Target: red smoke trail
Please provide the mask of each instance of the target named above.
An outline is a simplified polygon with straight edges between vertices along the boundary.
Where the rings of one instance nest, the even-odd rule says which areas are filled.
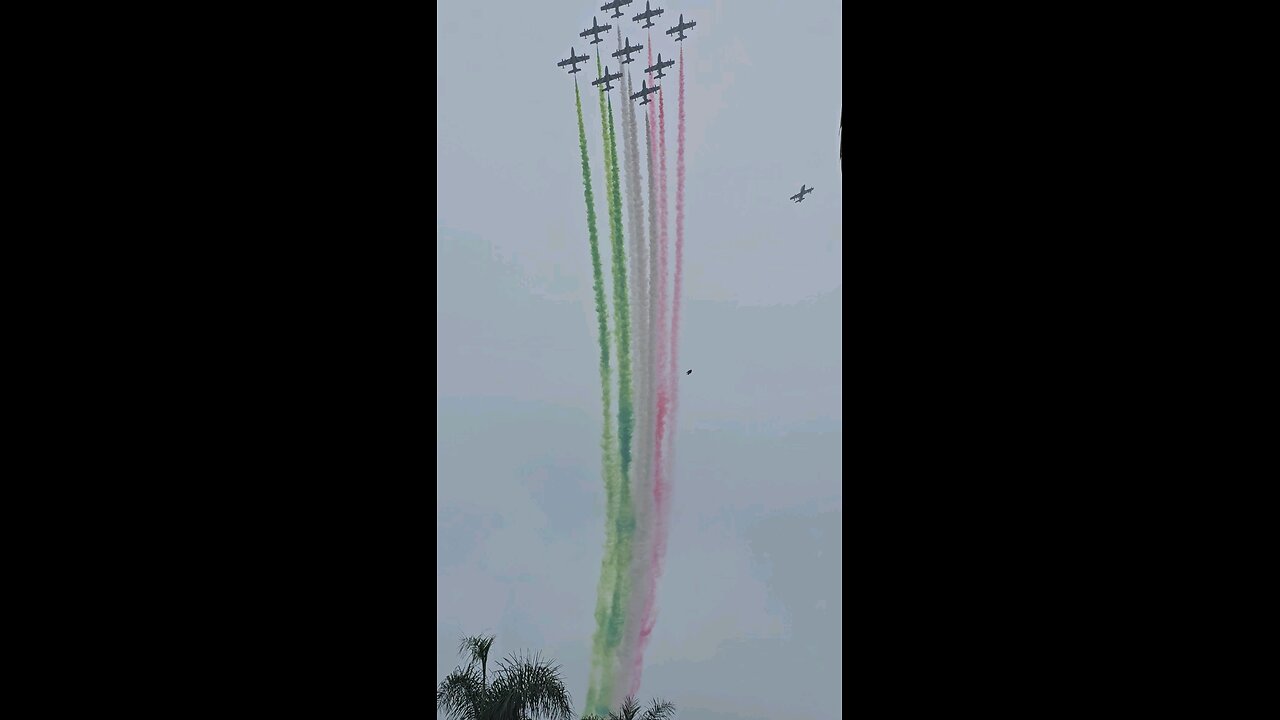
[[[669,377],[673,371],[669,364],[669,299],[667,293],[667,254],[669,246],[668,225],[668,201],[665,132],[665,106],[663,94],[659,92],[658,111],[659,201],[659,229],[658,263],[660,275],[658,281],[657,344],[656,382],[656,433],[654,445],[655,469],[653,488],[653,537],[655,541],[663,534],[662,518],[668,480],[664,455],[670,384]],[[641,632],[644,638],[652,627],[652,601],[647,598],[645,616]],[[651,554],[650,573],[655,582],[660,568],[652,562],[658,559]]]
[[[659,144],[661,195],[660,202],[660,266],[662,270],[662,302],[659,315],[661,339],[659,352],[671,353],[673,339],[669,330],[670,299],[666,291],[667,269],[667,253],[670,246],[668,234],[668,203],[665,131],[665,109],[664,94],[659,92]],[[665,547],[665,539],[667,511],[666,506],[669,487],[669,462],[662,461],[660,465],[661,471],[655,477],[653,489],[654,540],[650,571],[655,589],[661,570],[659,549]],[[675,369],[670,363],[670,357],[660,356],[657,366],[659,392],[657,399],[658,420],[655,453],[659,460],[663,459],[670,410],[671,382]],[[642,629],[642,637],[648,634],[654,621],[650,612],[646,612],[646,620]]]
[[[673,378],[678,377],[677,349],[678,345],[681,297],[683,244],[685,165],[684,159],[685,137],[684,86],[683,57],[683,49],[681,46],[679,69],[677,169],[676,220],[676,244],[673,313],[670,350]],[[677,383],[673,381],[671,385],[674,411],[675,398],[678,396]]]
[[[680,321],[682,279],[685,167],[684,157],[685,133],[683,50],[681,46],[679,69],[677,163],[676,220],[676,239],[674,263],[673,305],[669,344],[671,358],[668,374],[670,408],[666,475],[669,484],[673,475],[675,452],[675,432],[678,404],[678,348]],[[659,523],[663,530],[656,539],[655,555],[660,558],[664,555],[670,502],[669,497],[662,507],[663,514],[659,516]]]
[[[662,571],[661,562],[665,552],[670,489],[669,466],[664,451],[671,404],[671,388],[675,370],[672,364],[670,326],[668,322],[668,300],[666,292],[668,233],[665,136],[665,104],[660,91],[658,105],[658,143],[659,241],[657,251],[658,275],[650,280],[656,284],[656,321],[653,327],[656,374],[655,431],[653,447],[653,503],[650,525],[652,529],[648,575],[644,580],[645,594],[637,647],[633,657],[629,687],[632,694],[638,691],[642,673],[643,654],[656,621],[655,608],[657,583]]]
[[[652,43],[651,32],[648,35],[647,49],[648,47],[648,63],[646,67],[652,67],[653,63],[653,56]],[[653,73],[648,73],[648,78],[651,83],[652,81]]]
[[[662,503],[665,498],[666,465],[662,462],[669,390],[669,376],[673,370],[669,365],[669,346],[670,340],[668,320],[669,302],[666,283],[668,275],[667,254],[669,246],[668,225],[668,201],[665,132],[665,105],[662,93],[659,93],[658,111],[659,201],[659,233],[658,262],[660,274],[658,286],[657,351],[656,373],[658,378],[656,403],[657,411],[656,435],[654,447],[656,466],[660,471],[655,474],[653,492],[654,502],[655,538],[661,534],[660,520]],[[651,617],[646,624],[651,626]]]

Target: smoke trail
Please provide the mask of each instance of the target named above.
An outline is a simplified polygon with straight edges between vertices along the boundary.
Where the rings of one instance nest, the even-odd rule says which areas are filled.
[[[670,412],[666,476],[670,482],[674,463],[675,429],[678,406],[678,383],[679,379],[678,350],[680,319],[682,274],[685,170],[684,157],[685,135],[683,49],[681,46],[680,54],[678,108],[676,223],[676,240],[674,262],[673,308],[670,335],[671,373],[670,380]],[[665,527],[667,519],[665,515],[660,518],[660,524]],[[665,549],[665,532],[660,538]],[[669,513],[670,505],[669,499],[664,509]]]
[[[647,179],[649,199],[648,277],[649,285],[646,325],[649,331],[642,363],[644,370],[644,389],[640,401],[645,408],[644,442],[637,452],[643,454],[644,474],[633,474],[638,529],[632,564],[633,594],[628,604],[626,643],[620,653],[622,676],[630,694],[636,694],[641,679],[642,651],[639,637],[649,574],[648,569],[652,534],[651,501],[654,466],[652,459],[654,445],[655,389],[659,384],[654,365],[658,355],[653,340],[662,326],[655,321],[659,303],[654,297],[664,277],[665,264],[659,265],[658,241],[659,237],[659,206],[655,134],[657,130],[654,103],[649,103],[645,116]],[[650,35],[649,67],[652,67],[652,39]],[[647,79],[653,80],[651,72]]]
[[[668,274],[667,254],[669,245],[668,227],[665,131],[665,111],[662,93],[658,93],[656,152],[659,165],[657,177],[658,211],[657,274],[655,278],[655,300],[656,304],[654,340],[655,400],[654,479],[655,487],[661,478],[662,459],[664,448],[663,440],[665,427],[661,410],[664,405],[667,384],[665,380],[668,369],[669,355],[667,278]]]
[[[632,309],[634,313],[632,325],[636,341],[632,372],[638,379],[637,398],[645,398],[647,391],[647,362],[645,361],[650,331],[647,322],[648,293],[647,250],[644,240],[644,208],[640,182],[639,159],[635,106],[628,101],[628,107],[623,117],[623,129],[626,158],[626,181],[628,220],[630,225]],[[646,404],[641,400],[632,405],[636,412],[635,424],[641,437],[634,438],[632,457],[639,467],[627,476],[634,487],[637,477],[644,478],[647,467],[647,456],[638,449],[647,447],[644,418],[648,417]],[[633,86],[628,72],[625,96],[629,99]]]
[[[618,331],[616,335],[619,372],[619,437],[621,453],[623,488],[627,489],[632,452],[631,435],[633,430],[630,343],[630,311],[627,292],[626,254],[623,240],[622,207],[614,119],[610,100],[608,104],[608,125],[611,183],[611,230],[614,289],[614,320]]]
[[[652,429],[649,424],[651,420],[649,343],[648,307],[649,303],[648,252],[644,232],[644,208],[641,188],[635,105],[632,101],[622,115],[623,145],[625,156],[625,183],[629,226],[630,280],[633,338],[633,372],[635,396],[634,408],[633,463],[629,476],[630,494],[635,506],[635,527],[629,576],[632,592],[622,599],[624,633],[618,650],[619,676],[614,688],[620,690],[631,685],[632,658],[636,645],[639,610],[642,605],[634,592],[645,575],[642,564],[647,565],[648,546],[647,499],[651,486],[649,479]],[[631,74],[627,73],[623,85],[624,98],[629,99],[633,91]]]
[[[659,187],[655,173],[658,167],[654,157],[658,149],[654,136],[657,129],[654,104],[649,102],[646,109],[646,168],[649,202],[648,272],[649,292],[646,323],[648,330],[645,364],[646,376],[646,429],[645,496],[638,506],[644,513],[646,528],[645,536],[649,536],[649,516],[653,466],[654,419],[656,406],[655,395],[657,376],[655,337],[658,327],[656,314],[660,303],[654,300],[660,289],[659,285],[665,277],[665,264],[659,264],[660,258],[658,250],[660,217]],[[648,67],[653,67],[653,52],[652,37],[650,32],[647,37]],[[649,86],[653,85],[653,73],[647,73]],[[643,570],[647,565],[647,555],[638,569]]]
[[[617,534],[616,530],[617,498],[620,482],[620,473],[605,474],[606,503],[605,533],[606,539],[602,556],[595,617],[597,626],[593,638],[591,673],[587,702],[589,708],[599,703],[603,694],[605,703],[611,694],[612,674],[608,660],[609,655],[606,649],[611,617],[616,610],[613,605],[617,582],[616,561]],[[609,219],[610,182],[608,142],[606,125],[602,149],[603,153],[606,212]],[[610,463],[616,468],[618,461],[617,454],[610,454]],[[597,76],[601,75],[599,53],[597,49]],[[600,99],[603,112],[603,101],[604,86],[600,86]],[[611,442],[610,452],[618,450]],[[604,122],[602,111],[602,127]],[[602,352],[608,351],[606,346]]]
[[[629,479],[632,450],[630,441],[633,427],[630,344],[630,311],[627,294],[626,255],[623,240],[621,197],[615,128],[611,100],[602,89],[600,100],[604,145],[612,253],[614,305],[614,319],[616,329],[616,346],[619,369],[619,436],[624,487]]]
[[[654,334],[657,340],[654,420],[652,509],[648,518],[651,536],[646,566],[646,574],[641,584],[644,588],[643,606],[639,614],[637,647],[629,659],[632,665],[629,688],[634,692],[639,688],[643,663],[643,654],[656,620],[655,611],[657,583],[661,574],[661,562],[664,557],[670,497],[671,450],[674,444],[670,442],[676,366],[675,337],[671,330],[678,324],[678,315],[672,314],[673,324],[668,327],[665,284],[667,236],[665,145],[665,112],[664,93],[659,93],[658,112],[659,122],[658,139],[660,201],[659,206],[660,240],[657,247],[661,274],[655,275],[657,316]],[[682,243],[683,180],[678,178],[678,242]],[[677,283],[680,279],[680,258],[677,257]],[[678,149],[682,151],[684,138],[681,130]],[[678,161],[678,170],[683,167],[682,156]],[[683,113],[683,94],[679,105]],[[681,74],[684,68],[681,52]]]
[[[645,111],[646,149],[646,173],[649,204],[648,208],[649,234],[647,243],[642,243],[648,263],[645,293],[645,321],[646,333],[644,349],[644,385],[645,429],[643,491],[636,491],[637,511],[644,520],[642,536],[645,550],[650,536],[648,519],[652,484],[652,451],[654,436],[655,383],[654,342],[655,318],[654,285],[661,276],[657,260],[656,246],[658,239],[658,204],[655,196],[656,184],[654,174],[654,153],[652,113],[652,102]],[[638,560],[633,577],[644,577],[640,574],[647,566],[647,553]],[[652,34],[647,33],[647,43],[648,67],[653,67],[653,53]],[[653,73],[647,73],[648,85],[653,86]]]
[[[667,415],[664,411],[669,393],[670,386],[669,377],[674,370],[670,367],[669,348],[671,341],[669,330],[670,298],[667,293],[669,238],[668,194],[667,181],[667,157],[665,139],[665,93],[659,92],[658,97],[658,143],[660,198],[659,209],[660,221],[659,262],[662,275],[659,288],[658,335],[659,341],[658,356],[656,360],[657,394],[655,401],[657,415],[655,447],[655,461],[662,458],[666,451],[665,436]],[[660,462],[654,477],[653,497],[655,506],[654,521],[660,519],[659,507],[660,495],[665,477],[666,462]],[[655,524],[655,538],[658,534],[659,527]]]
[[[665,135],[665,102],[660,91],[658,103],[659,212],[660,230],[658,248],[660,275],[658,282],[656,324],[655,436],[653,444],[653,484],[651,496],[653,503],[650,519],[652,542],[649,551],[648,575],[644,584],[645,588],[638,640],[638,652],[633,661],[640,664],[655,620],[654,609],[656,598],[656,551],[665,529],[662,524],[667,483],[665,458],[670,377],[668,302],[666,291],[667,251],[669,245],[667,205]]]
[[[619,454],[611,457],[615,472],[606,477],[606,538],[598,593],[607,593],[603,604],[607,610],[603,616],[597,615],[597,626],[593,647],[593,676],[588,695],[588,707],[595,703],[600,711],[612,703],[613,690],[616,684],[616,657],[615,653],[618,615],[623,609],[620,604],[621,589],[620,580],[627,570],[621,556],[622,549],[619,530],[622,501],[622,490],[625,480],[619,466]],[[605,188],[610,237],[615,236],[615,157],[611,151],[610,112],[606,110],[606,90],[600,86],[600,101]],[[618,324],[617,277],[615,272],[614,279],[615,302],[614,311],[615,327],[619,333],[623,330]],[[622,415],[623,396],[619,393],[619,415]],[[597,50],[597,70],[600,75],[600,58]],[[620,449],[615,443],[611,449],[618,454]],[[615,341],[620,343],[621,338],[615,335]],[[602,604],[598,596],[598,605]]]
[[[645,122],[649,233],[647,252],[647,304],[641,310],[647,330],[644,345],[638,348],[637,372],[640,378],[640,392],[636,404],[643,409],[638,438],[636,472],[632,475],[637,521],[637,533],[632,565],[633,593],[627,608],[627,633],[620,651],[620,679],[630,694],[635,694],[640,680],[639,639],[650,542],[650,499],[652,484],[652,469],[655,371],[656,348],[652,339],[659,326],[655,322],[656,303],[654,296],[661,275],[658,270],[656,247],[658,235],[658,202],[656,190],[653,107],[644,110]],[[652,35],[647,36],[648,68],[653,64]],[[653,74],[647,72],[647,79],[652,86]]]
[[[634,341],[632,367],[635,397],[633,404],[634,430],[632,458],[636,468],[628,476],[634,492],[637,478],[643,478],[645,457],[641,449],[647,447],[644,440],[645,419],[645,403],[641,400],[645,395],[645,349],[647,345],[647,275],[646,268],[647,260],[644,242],[644,229],[643,202],[640,187],[634,106],[628,102],[628,106],[623,112],[623,143],[625,155],[625,182],[629,230],[628,239],[630,267],[629,274],[630,305],[632,326],[631,335]],[[624,98],[629,98],[632,86],[629,72],[624,84]]]
[[[616,340],[619,370],[619,444],[621,449],[622,479],[618,498],[616,564],[617,578],[606,647],[615,670],[613,686],[615,691],[608,704],[615,705],[623,699],[617,673],[620,667],[618,650],[626,631],[626,608],[631,596],[631,564],[635,519],[630,482],[631,436],[633,424],[632,409],[631,365],[629,343],[629,310],[627,292],[626,258],[623,239],[621,191],[614,119],[611,102],[608,107],[612,184],[612,231],[615,325],[618,329]]]
[[[643,398],[649,396],[648,359],[650,330],[649,325],[649,250],[645,243],[644,194],[640,182],[640,148],[636,136],[637,126],[635,105],[631,104],[627,109],[627,202],[631,215],[631,242],[635,263],[631,275],[631,283],[636,289],[636,301],[632,309],[636,314],[637,341],[634,372],[640,377],[641,387],[635,396]],[[643,420],[636,419],[637,427],[641,428],[641,438],[636,444],[640,451],[632,452],[632,456],[639,457],[640,467],[632,476],[632,485],[636,477],[643,478],[644,487],[648,489],[649,445],[648,419],[650,415],[647,402],[641,401],[638,409],[644,416]],[[628,100],[633,86],[629,73],[627,79]]]
[[[603,279],[596,226],[596,217],[579,88],[575,80],[575,98],[589,238],[593,272],[593,287],[598,325],[598,336],[600,351],[599,367],[601,380],[603,413],[603,427],[601,443],[603,472],[607,495],[612,494],[611,488],[617,487],[619,471],[613,437],[611,406],[611,382],[609,362],[609,333]],[[616,576],[611,570],[612,550],[616,543],[613,524],[606,521],[606,540],[599,584],[595,616],[598,628],[605,626],[610,614]],[[594,654],[598,656],[603,647],[603,635],[597,631]],[[593,662],[593,675],[600,673]],[[599,681],[593,676],[591,688]]]
[[[602,131],[612,247],[615,335],[619,369],[619,441],[621,472],[612,487],[607,487],[608,507],[607,527],[611,529],[614,543],[607,543],[599,591],[604,592],[606,585],[605,574],[612,575],[612,592],[607,614],[602,623],[599,617],[593,648],[593,672],[588,693],[588,707],[603,710],[614,702],[618,665],[617,649],[625,633],[626,605],[630,597],[630,568],[632,539],[635,527],[635,519],[628,479],[631,453],[632,411],[631,366],[629,342],[629,310],[627,294],[626,255],[623,243],[621,197],[616,146],[616,134],[611,103],[602,87],[600,98]],[[600,69],[600,58],[597,52],[598,74]]]
[[[647,522],[652,484],[652,452],[654,437],[654,422],[656,375],[655,350],[656,311],[658,303],[653,299],[658,290],[657,285],[665,277],[664,266],[659,265],[657,247],[659,239],[659,201],[657,190],[655,154],[656,150],[654,134],[657,129],[651,101],[645,111],[647,188],[649,201],[648,209],[649,233],[645,255],[648,262],[645,314],[647,334],[644,347],[645,393],[643,400],[646,409],[644,479],[644,497],[637,500],[638,512],[642,512],[646,522],[645,537],[649,535]],[[648,68],[653,66],[652,33],[647,36]],[[653,75],[650,71],[647,78],[649,86],[653,86]],[[647,563],[647,559],[642,561],[639,570]]]
[[[661,574],[661,563],[664,556],[671,503],[670,492],[675,456],[675,431],[678,415],[679,379],[678,350],[679,342],[684,234],[685,136],[684,85],[683,47],[681,47],[679,61],[678,120],[677,149],[676,236],[672,312],[670,339],[669,412],[665,477],[669,485],[664,489],[666,496],[659,509],[657,523],[659,530],[653,550],[655,583]]]

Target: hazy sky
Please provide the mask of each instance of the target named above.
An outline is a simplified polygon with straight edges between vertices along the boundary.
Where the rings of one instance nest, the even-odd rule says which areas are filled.
[[[436,683],[456,665],[459,634],[496,633],[494,655],[534,648],[560,661],[579,713],[587,690],[589,650],[604,531],[596,330],[573,92],[574,77],[581,85],[601,237],[607,240],[597,97],[587,84],[595,77],[595,48],[615,71],[614,35],[595,47],[577,36],[594,18],[622,26],[629,37],[674,60],[683,45],[686,65],[687,165],[683,319],[680,348],[680,396],[671,534],[640,696],[672,699],[683,720],[829,718],[840,714],[842,488],[841,173],[837,158],[841,107],[840,2],[657,1],[666,11],[649,31],[631,21],[642,0],[611,20],[591,2],[498,3],[445,0],[437,8],[438,593]],[[662,81],[667,104],[669,190],[674,195],[677,66]],[[555,65],[572,47],[593,57],[575,77]],[[681,44],[664,34],[681,13],[698,24]],[[800,205],[787,200],[803,183],[816,189]]]

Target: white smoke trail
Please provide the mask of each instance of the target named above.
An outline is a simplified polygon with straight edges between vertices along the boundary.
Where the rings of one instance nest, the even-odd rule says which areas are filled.
[[[644,208],[640,176],[637,130],[634,103],[629,98],[634,89],[628,72],[623,87],[625,101],[630,106],[622,111],[625,161],[625,184],[631,245],[632,310],[635,344],[633,355],[633,374],[637,381],[635,389],[636,431],[634,438],[635,449],[632,454],[635,470],[632,474],[632,496],[637,502],[637,518],[643,517],[644,501],[649,492],[648,472],[651,463],[650,394],[648,378],[650,334],[648,319],[649,290],[648,281],[648,251],[644,234]],[[637,540],[636,548],[643,547],[643,534]],[[646,527],[643,522],[638,522],[638,528]]]
[[[623,110],[623,136],[625,161],[625,183],[631,246],[631,276],[633,336],[635,345],[633,354],[636,428],[634,443],[631,497],[635,505],[636,531],[632,546],[632,597],[628,598],[627,629],[619,649],[619,677],[614,687],[619,703],[631,684],[632,660],[637,651],[639,624],[643,602],[640,588],[648,565],[650,528],[648,516],[652,503],[651,473],[653,432],[652,423],[652,383],[649,316],[648,249],[644,233],[644,206],[640,175],[640,159],[637,134],[638,130],[634,101],[630,101],[633,85],[629,71],[623,80],[622,89],[629,107]]]
[[[644,389],[636,404],[645,407],[644,444],[637,449],[637,457],[643,456],[644,472],[633,475],[637,482],[633,497],[636,503],[636,530],[632,562],[632,596],[627,615],[627,631],[620,654],[621,667],[619,687],[625,687],[628,694],[636,694],[641,679],[643,642],[641,636],[647,593],[647,580],[650,573],[654,524],[653,513],[654,449],[655,437],[656,387],[661,380],[657,375],[655,364],[657,353],[653,334],[660,329],[656,322],[655,283],[665,276],[655,249],[660,238],[658,193],[661,187],[657,177],[659,162],[655,155],[658,151],[656,118],[652,112],[645,112],[646,153],[649,200],[649,236],[645,256],[648,262],[643,311],[646,318],[645,347],[643,351]],[[637,146],[633,155],[637,172],[639,163]],[[628,98],[633,91],[629,76]],[[652,48],[647,54],[652,67]]]

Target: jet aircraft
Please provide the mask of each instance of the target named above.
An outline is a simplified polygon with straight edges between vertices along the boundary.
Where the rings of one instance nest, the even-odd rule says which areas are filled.
[[[657,61],[654,65],[645,69],[646,72],[653,72],[656,70],[657,74],[656,78],[661,78],[665,77],[665,73],[663,72],[662,68],[671,66],[675,64],[675,61],[663,61],[659,52]]]
[[[596,19],[593,16],[593,26],[580,33],[580,37],[585,38],[589,36],[593,36],[596,38],[589,44],[594,44],[602,42],[602,39],[598,35],[612,28],[611,24],[599,25]]]
[[[620,79],[623,75],[620,71],[614,74],[610,74],[607,65],[604,68],[604,75],[590,84],[595,85],[605,84],[604,90],[608,91],[614,88],[611,84],[612,80]]]
[[[569,58],[559,62],[556,66],[563,67],[566,65],[572,65],[574,69],[567,71],[570,73],[575,73],[581,71],[581,68],[577,68],[577,63],[584,62],[589,59],[587,55],[577,56],[574,54],[574,50],[571,46],[570,54]]]
[[[675,39],[675,41],[680,41],[686,39],[684,31],[693,27],[696,26],[696,22],[691,22],[685,23],[683,20],[683,16],[681,13],[678,25],[666,31],[666,34],[671,34],[678,33],[678,35]]]
[[[646,11],[633,17],[633,21],[639,21],[644,20],[645,24],[642,25],[643,29],[655,26],[651,18],[662,14],[665,11],[661,8],[654,10],[650,8],[650,1],[646,0]]]
[[[607,3],[599,8],[603,11],[614,9],[615,13],[608,17],[622,17],[621,7],[625,5],[631,4],[634,0],[615,0]]]
[[[630,55],[645,47],[642,45],[631,46],[628,37],[623,47],[611,55],[614,57],[626,57],[619,62],[622,64],[635,61]]]
[[[648,104],[652,101],[647,96],[650,94],[658,91],[660,87],[656,85],[651,88],[648,88],[645,81],[642,81],[642,90],[631,95],[631,99],[644,98],[640,104],[641,105]]]

